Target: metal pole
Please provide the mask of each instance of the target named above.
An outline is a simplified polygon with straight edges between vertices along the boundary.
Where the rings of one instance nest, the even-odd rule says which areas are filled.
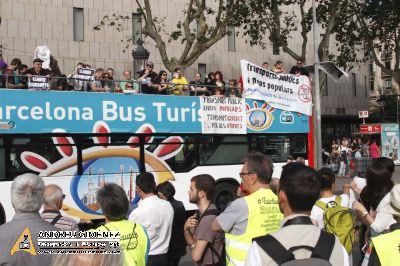
[[[315,0],[312,1],[313,21],[313,35],[314,57],[314,81],[315,101],[315,105],[314,124],[315,132],[314,141],[314,145],[315,153],[314,151],[315,160],[315,164],[316,169],[322,168],[322,146],[321,141],[322,143],[321,124],[321,107],[320,98],[319,69],[318,46],[318,31],[317,27],[318,27],[316,16],[316,7]]]

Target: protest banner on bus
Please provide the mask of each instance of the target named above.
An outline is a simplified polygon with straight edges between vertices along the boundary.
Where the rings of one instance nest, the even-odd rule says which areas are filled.
[[[246,114],[245,99],[240,98],[218,97],[202,97],[200,103],[201,103],[202,117],[202,130],[203,134],[209,134],[213,133],[224,134],[246,134]]]
[[[243,81],[243,85],[244,89],[242,97],[251,99],[262,100],[266,102],[273,107],[289,111],[298,112],[307,115],[312,115],[312,95],[310,81],[307,76],[300,76],[289,74],[277,74],[245,60],[241,60],[241,66]]]

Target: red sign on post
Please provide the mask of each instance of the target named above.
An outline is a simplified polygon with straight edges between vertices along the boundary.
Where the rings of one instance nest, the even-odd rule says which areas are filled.
[[[359,118],[368,118],[369,114],[368,111],[360,111],[358,112]]]
[[[362,124],[364,125],[360,125],[360,132],[363,133],[381,133],[381,125],[377,124]]]

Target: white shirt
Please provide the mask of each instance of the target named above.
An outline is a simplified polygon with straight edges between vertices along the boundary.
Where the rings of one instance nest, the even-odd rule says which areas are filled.
[[[373,223],[370,226],[372,230],[376,233],[381,233],[385,230],[388,230],[392,224],[396,223],[396,220],[394,220],[393,215],[388,213],[384,213],[383,209],[386,205],[390,204],[390,193],[387,193],[383,199],[380,202],[377,207],[376,212],[376,216]]]
[[[361,192],[366,185],[366,180],[367,179],[356,176],[353,179],[357,187]],[[359,195],[355,195],[355,194],[353,190],[354,189],[350,189],[350,197],[349,206],[351,207],[355,201],[359,199]]]
[[[314,205],[311,211],[311,213],[310,217],[314,220],[318,222],[318,227],[322,229],[324,229],[324,225],[323,220],[324,210],[319,207],[315,205]],[[349,197],[347,194],[343,194],[339,197],[343,198],[341,199],[341,203],[340,205],[347,208],[349,207]],[[336,197],[335,194],[334,196],[326,198],[321,198],[318,200],[326,204],[330,202],[334,202]]]
[[[173,209],[171,205],[168,201],[163,200],[154,195],[144,199],[140,201],[137,208],[133,210],[129,217],[129,221],[141,224],[145,227],[150,241],[150,246],[149,255],[156,255],[163,254],[167,253],[170,239],[171,235],[172,225],[174,213]]]

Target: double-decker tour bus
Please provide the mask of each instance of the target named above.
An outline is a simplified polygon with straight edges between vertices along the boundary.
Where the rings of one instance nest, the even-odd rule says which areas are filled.
[[[204,173],[212,175],[217,183],[215,201],[219,208],[224,208],[225,204],[234,198],[240,182],[239,173],[241,169],[244,155],[250,151],[258,151],[272,158],[275,168],[273,176],[279,177],[282,165],[286,163],[287,156],[300,156],[312,161],[309,117],[298,113],[276,109],[262,101],[237,98],[214,97],[143,95],[52,91],[6,90],[0,89],[0,182],[1,192],[0,201],[5,208],[7,221],[11,220],[13,213],[10,194],[11,183],[16,176],[28,172],[38,173],[47,184],[58,184],[66,195],[62,209],[71,215],[87,219],[103,218],[96,200],[96,190],[106,182],[114,182],[122,186],[131,203],[138,199],[135,193],[135,177],[141,172],[148,171],[153,173],[158,183],[170,180],[176,189],[176,198],[184,203],[186,211],[197,208],[187,200],[191,177]]]

